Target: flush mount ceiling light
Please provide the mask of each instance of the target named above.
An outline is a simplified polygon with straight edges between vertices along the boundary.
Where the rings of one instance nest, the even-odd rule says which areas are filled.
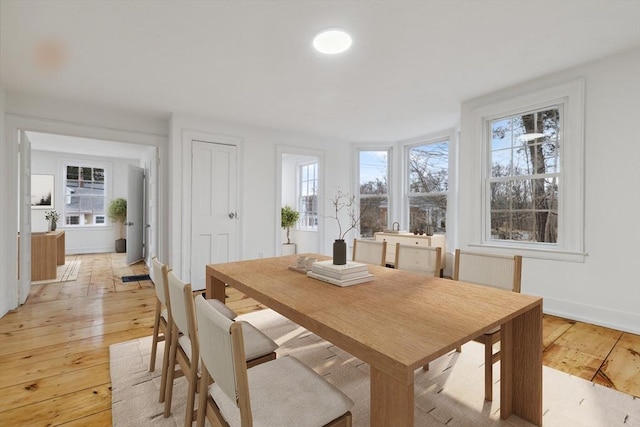
[[[324,54],[336,54],[344,52],[351,46],[352,42],[351,36],[343,30],[332,28],[331,29],[327,29],[317,34],[313,40],[313,45],[315,49]]]

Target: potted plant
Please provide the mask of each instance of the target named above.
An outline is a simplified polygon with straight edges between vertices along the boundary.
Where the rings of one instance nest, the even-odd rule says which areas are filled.
[[[294,226],[297,222],[299,218],[299,212],[295,211],[292,207],[286,205],[281,208],[281,224],[282,228],[286,230],[287,243],[282,245],[291,245],[288,250],[283,247],[283,255],[288,254],[295,254],[295,244],[291,243],[290,238],[290,228]],[[292,248],[293,250],[289,249]]]
[[[116,253],[122,253],[126,252],[126,240],[124,237],[124,226],[127,216],[127,201],[122,198],[118,198],[111,201],[109,205],[108,212],[109,219],[113,222],[119,224],[119,232],[120,238],[115,241],[115,249]]]

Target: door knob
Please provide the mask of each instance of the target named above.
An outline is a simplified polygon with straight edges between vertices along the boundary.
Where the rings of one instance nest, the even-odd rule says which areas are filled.
[[[230,219],[232,219],[236,217],[236,213],[235,212],[231,212],[228,214]]]
[[[132,222],[128,222],[124,224],[127,226],[132,226],[135,224]]]

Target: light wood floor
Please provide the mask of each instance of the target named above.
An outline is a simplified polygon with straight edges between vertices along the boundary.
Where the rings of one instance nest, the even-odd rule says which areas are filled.
[[[123,254],[79,255],[81,262],[80,272],[77,281],[33,286],[26,304],[0,319],[0,426],[83,426],[88,425],[111,426],[111,398],[109,368],[109,344],[151,335],[156,295],[150,281],[122,283],[121,276],[147,274],[147,269],[142,263],[126,267]],[[544,364],[586,379],[640,397],[640,336],[551,316],[544,316]],[[228,289],[228,305],[240,314],[262,308],[259,304],[232,289]]]

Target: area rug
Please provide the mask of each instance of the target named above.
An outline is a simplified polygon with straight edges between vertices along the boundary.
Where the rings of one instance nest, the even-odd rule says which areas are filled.
[[[415,426],[529,426],[533,425],[513,415],[507,420],[500,420],[499,380],[494,385],[494,402],[484,402],[484,387],[483,348],[480,343],[471,342],[464,345],[461,353],[452,352],[432,362],[428,372],[421,369],[415,371]],[[163,342],[159,346],[155,372],[148,372],[150,356],[151,337],[110,345],[110,368],[112,384],[112,412],[113,426],[175,426],[184,425],[186,382],[183,376],[175,381],[171,418],[163,418],[163,405],[158,400]],[[284,318],[270,309],[239,316],[241,320],[249,321],[261,329],[279,345],[278,356],[291,355],[302,361],[339,388],[356,403],[352,410],[354,426],[365,427],[369,425],[369,367],[361,361],[326,341]],[[547,367],[543,367],[543,426],[572,427],[640,426],[640,399],[581,379]],[[494,368],[494,377],[499,379],[499,363]]]
[[[38,281],[32,281],[31,284],[36,285],[44,284],[77,280],[78,275],[80,268],[81,260],[78,259],[74,260],[66,261],[64,265],[57,266],[56,277],[55,279],[51,279]]]

